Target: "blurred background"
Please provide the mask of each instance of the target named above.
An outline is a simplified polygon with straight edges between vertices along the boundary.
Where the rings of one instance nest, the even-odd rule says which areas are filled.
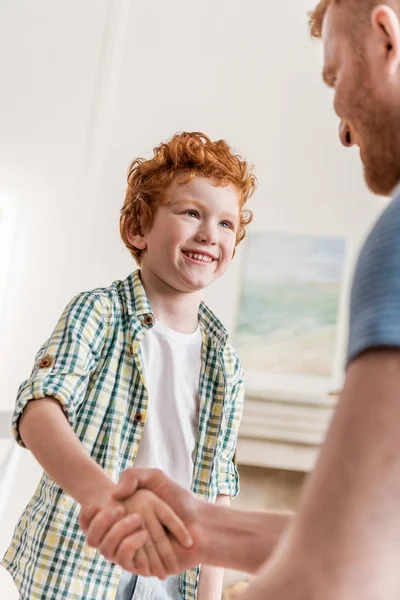
[[[51,332],[62,309],[75,293],[125,278],[135,265],[119,237],[119,213],[124,197],[128,164],[137,156],[149,156],[153,147],[179,130],[202,131],[213,139],[224,138],[255,167],[260,185],[249,205],[255,215],[248,242],[241,246],[227,275],[206,292],[206,300],[222,319],[235,340],[246,277],[249,245],[256,236],[304,236],[320,240],[342,240],[345,248],[335,320],[331,375],[321,379],[307,367],[306,377],[266,366],[251,371],[237,455],[243,488],[236,507],[294,509],[306,475],[313,466],[331,416],[342,369],[345,344],[348,283],[359,246],[385,202],[366,191],[357,149],[344,151],[338,140],[338,121],[332,109],[333,93],[321,84],[322,46],[308,37],[307,14],[317,0],[297,0],[291,3],[266,0],[183,0],[140,2],[129,0],[0,0],[0,436],[0,554],[7,548],[17,519],[32,493],[42,471],[26,451],[11,456],[7,422],[20,382],[29,375],[36,351]],[[0,575],[2,598],[14,600],[18,597],[8,574],[2,569]],[[226,572],[227,586],[243,578],[242,574]],[[257,312],[250,317],[257,325]]]

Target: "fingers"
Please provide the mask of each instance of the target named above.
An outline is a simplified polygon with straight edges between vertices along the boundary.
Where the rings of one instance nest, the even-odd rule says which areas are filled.
[[[104,508],[94,516],[87,531],[87,543],[89,546],[97,548],[108,531],[115,523],[126,515],[126,510],[124,506],[120,504],[116,504],[109,507]]]
[[[134,493],[138,487],[145,488],[151,490],[153,490],[161,484],[170,481],[163,472],[157,469],[128,468],[122,473],[116,488],[111,496],[117,500],[121,500],[126,499]]]
[[[142,520],[140,516],[136,514],[131,514],[121,519],[111,526],[106,534],[101,541],[98,549],[104,557],[111,561],[115,561],[115,556],[119,546],[123,539],[133,534],[142,529]]]
[[[166,571],[165,575],[169,574],[178,573],[180,571],[178,562],[167,533],[160,521],[160,512],[155,511],[155,514],[146,519],[146,526],[148,530],[150,538],[145,546],[145,549],[149,559],[151,569],[160,568],[160,562],[163,570]],[[157,576],[161,578],[159,574]]]
[[[149,533],[149,537],[144,545],[144,549],[138,552],[135,557],[135,564],[139,567],[141,567],[141,561],[144,560],[144,553],[145,555],[152,575],[157,577],[160,579],[165,579],[168,574],[164,565],[163,561],[158,552],[151,537],[150,530],[148,529]]]
[[[193,540],[189,532],[184,523],[170,507],[163,502],[158,502],[156,509],[157,515],[159,520],[184,548],[191,548],[193,544]],[[167,539],[167,535],[163,537]],[[150,536],[154,539],[152,535]]]
[[[139,549],[136,553],[134,557],[134,562],[135,568],[137,568],[139,572],[147,571],[151,576],[155,576],[161,579],[165,579],[165,571],[161,562],[155,558],[151,550],[152,544],[148,537],[145,543],[143,548]]]
[[[124,539],[119,546],[116,553],[114,562],[116,562],[126,570],[143,576],[150,576],[154,574],[151,571],[145,554],[142,548],[148,539],[148,533],[145,529],[140,531]],[[140,559],[139,564],[136,559],[139,554]]]
[[[127,469],[122,473],[117,485],[117,486],[112,495],[113,498],[117,500],[122,500],[126,499],[134,494],[138,487],[138,478],[135,473],[135,470],[131,469]]]
[[[101,507],[96,505],[91,505],[82,508],[79,517],[79,524],[81,529],[86,533],[94,516],[101,510]]]

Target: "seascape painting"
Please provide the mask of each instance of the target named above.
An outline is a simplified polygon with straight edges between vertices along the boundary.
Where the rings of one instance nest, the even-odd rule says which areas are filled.
[[[277,233],[256,233],[249,236],[245,262],[235,340],[235,346],[246,371],[267,373],[280,376],[290,375],[323,378],[331,378],[333,369],[346,244],[344,239]]]

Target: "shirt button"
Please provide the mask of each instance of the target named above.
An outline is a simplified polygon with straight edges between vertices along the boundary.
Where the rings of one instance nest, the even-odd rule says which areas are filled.
[[[142,422],[143,418],[141,414],[139,413],[137,413],[134,418],[135,422]]]
[[[147,325],[152,325],[154,320],[152,315],[151,314],[147,314],[144,319],[144,323]]]
[[[39,368],[41,369],[43,368],[47,368],[51,367],[54,363],[54,357],[49,354],[47,354],[40,360],[39,364]]]

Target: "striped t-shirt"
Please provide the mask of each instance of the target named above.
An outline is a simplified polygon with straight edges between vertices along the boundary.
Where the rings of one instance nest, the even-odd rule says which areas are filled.
[[[383,346],[390,347],[400,347],[400,187],[395,190],[394,198],[380,217],[369,235],[361,251],[356,268],[352,287],[350,311],[348,361],[350,362],[363,352],[369,349]]]

